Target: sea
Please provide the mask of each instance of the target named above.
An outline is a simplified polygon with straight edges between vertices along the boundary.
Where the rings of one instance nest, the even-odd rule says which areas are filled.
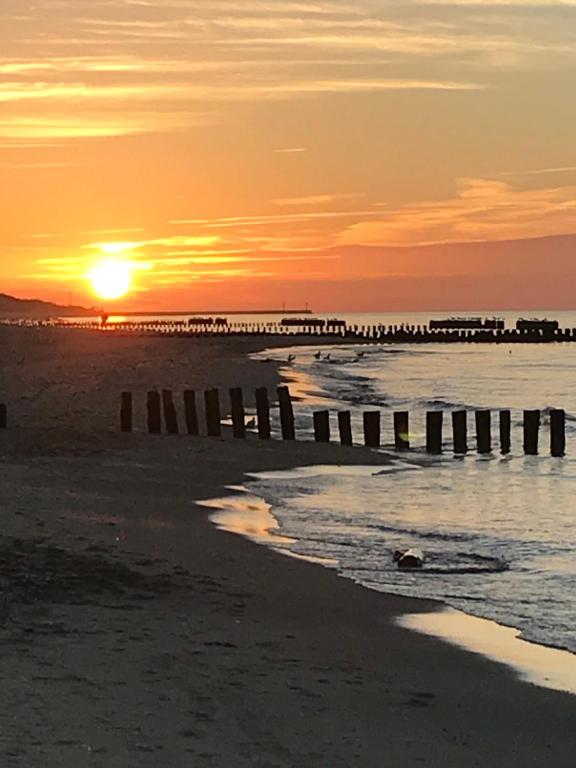
[[[336,411],[351,410],[355,441],[362,441],[362,411],[381,410],[383,450],[392,455],[389,466],[306,466],[295,470],[254,475],[227,500],[219,500],[214,518],[219,525],[236,529],[239,508],[247,518],[240,531],[287,554],[319,562],[370,589],[438,600],[458,611],[510,628],[523,640],[576,654],[576,344],[512,345],[466,344],[297,346],[260,351],[253,358],[277,360],[296,402],[296,430],[302,439],[312,439],[312,411],[330,409],[333,439],[337,439]],[[444,452],[439,458],[425,454],[425,412],[431,410],[445,411]],[[522,415],[525,408],[543,411],[539,456],[523,455]],[[549,413],[552,408],[564,408],[567,416],[567,456],[551,458],[549,444]],[[450,411],[468,409],[470,454],[459,458],[452,454]],[[474,410],[489,409],[493,412],[493,453],[482,456],[475,452]],[[425,324],[434,314],[342,316],[353,324]],[[410,411],[410,452],[393,453],[393,410]],[[502,456],[498,444],[498,410],[512,410],[512,452]],[[393,552],[413,547],[425,553],[424,568],[413,571],[398,570]],[[563,327],[576,327],[576,313],[550,311],[536,316],[558,319]],[[503,316],[511,327],[518,317],[532,317],[534,312],[486,313],[482,316]]]

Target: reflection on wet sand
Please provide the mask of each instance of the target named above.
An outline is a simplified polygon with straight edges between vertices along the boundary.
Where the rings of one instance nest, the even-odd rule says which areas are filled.
[[[252,540],[272,547],[282,554],[311,562],[317,562],[326,565],[336,565],[335,561],[326,558],[304,557],[284,547],[296,543],[295,539],[284,536],[278,532],[280,527],[278,522],[271,512],[271,506],[262,499],[252,495],[242,486],[232,486],[228,489],[241,493],[238,495],[197,502],[198,505],[215,510],[210,516],[211,520],[222,530],[242,535]]]
[[[528,642],[522,639],[518,630],[503,626],[492,621],[471,616],[450,608],[446,608],[437,612],[405,615],[397,621],[401,626],[443,639],[473,652],[481,654],[495,661],[511,666],[519,673],[520,677],[528,682],[552,689],[576,694],[576,656],[569,652]]]

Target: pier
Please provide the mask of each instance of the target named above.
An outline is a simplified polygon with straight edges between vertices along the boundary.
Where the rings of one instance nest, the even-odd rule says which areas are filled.
[[[437,320],[423,325],[355,325],[338,319],[326,320],[314,317],[290,318],[272,322],[230,322],[224,317],[191,317],[186,320],[169,319],[108,321],[103,323],[100,319],[69,321],[62,319],[40,320],[3,320],[3,324],[30,327],[52,327],[87,330],[121,336],[129,335],[190,338],[217,337],[294,338],[337,343],[376,343],[389,344],[470,343],[489,344],[552,343],[576,342],[576,328],[561,328],[556,321],[518,320],[515,328],[491,327],[489,323],[478,327],[438,327]]]

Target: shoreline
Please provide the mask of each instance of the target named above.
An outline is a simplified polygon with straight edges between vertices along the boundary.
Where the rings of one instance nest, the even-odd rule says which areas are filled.
[[[13,617],[0,628],[6,650],[1,663],[6,683],[2,750],[6,765],[77,767],[89,758],[91,766],[179,766],[194,758],[194,766],[376,766],[385,756],[400,765],[454,766],[572,766],[576,739],[572,726],[576,713],[573,697],[520,682],[508,668],[394,624],[394,616],[423,612],[439,603],[368,591],[323,567],[286,558],[232,534],[219,532],[193,500],[221,496],[223,487],[243,483],[246,473],[322,463],[381,464],[386,457],[362,449],[249,440],[241,447],[231,439],[175,438],[110,433],[75,401],[72,410],[74,429],[61,421],[56,404],[70,402],[70,386],[85,371],[75,354],[57,357],[60,379],[52,389],[52,412],[44,413],[36,400],[25,401],[39,380],[45,383],[54,373],[51,355],[33,376],[32,363],[14,388],[27,384],[18,405],[25,425],[0,434],[0,466],[5,535],[16,549],[31,539],[82,557],[95,547],[103,559],[165,580],[166,588],[144,599],[142,585],[117,594],[105,585],[99,594],[89,582],[81,602],[52,601],[21,605],[16,594]],[[117,351],[113,344],[106,359],[101,348],[91,350],[92,397],[108,388],[111,402],[120,387],[105,374]],[[150,339],[145,350],[123,348],[124,357],[144,351],[155,359],[156,376],[168,360]],[[175,360],[168,372],[193,384],[189,360]],[[237,367],[238,349],[233,370],[260,384],[263,366]],[[231,377],[229,358],[218,375]],[[42,349],[32,350],[36,366]]]
[[[576,695],[576,655],[567,649],[540,643],[523,638],[519,629],[456,608],[445,601],[411,596],[398,592],[372,589],[375,593],[431,602],[436,606],[434,610],[397,616],[396,621],[400,626],[443,640],[453,645],[510,667],[520,679],[542,687]],[[223,497],[197,502],[211,511],[210,520],[220,530],[230,532],[272,549],[276,553],[306,562],[317,563],[340,573],[338,561],[294,553],[288,546],[298,541],[281,533],[279,523],[265,499],[255,495],[249,486],[228,486]],[[352,579],[362,590],[371,588]],[[259,474],[249,473],[247,480]],[[295,467],[297,473],[303,468]]]

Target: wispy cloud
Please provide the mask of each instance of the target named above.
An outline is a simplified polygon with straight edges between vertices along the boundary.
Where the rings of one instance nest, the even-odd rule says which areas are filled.
[[[340,243],[351,244],[408,245],[468,241],[494,241],[518,238],[573,233],[576,229],[576,187],[532,189],[517,189],[502,181],[490,179],[461,179],[458,184],[456,196],[452,199],[406,205],[383,211],[379,221],[368,221],[351,224],[340,236]]]
[[[494,87],[486,72],[517,66],[544,54],[549,62],[576,62],[572,36],[563,24],[554,24],[540,17],[537,25],[529,11],[532,3],[460,3],[459,13],[451,13],[446,3],[414,2],[384,4],[370,0],[351,2],[262,2],[247,0],[240,5],[229,2],[167,2],[163,0],[99,2],[85,0],[38,2],[33,15],[14,3],[1,12],[0,39],[0,101],[8,106],[0,120],[0,137],[36,141],[43,138],[77,139],[179,129],[222,118],[222,109],[233,109],[235,102],[306,98],[315,94],[338,95],[381,93],[398,90],[456,92]],[[46,121],[37,120],[25,106],[42,101]],[[513,20],[498,10],[512,5],[518,10]],[[562,4],[540,3],[546,9],[558,9]]]

